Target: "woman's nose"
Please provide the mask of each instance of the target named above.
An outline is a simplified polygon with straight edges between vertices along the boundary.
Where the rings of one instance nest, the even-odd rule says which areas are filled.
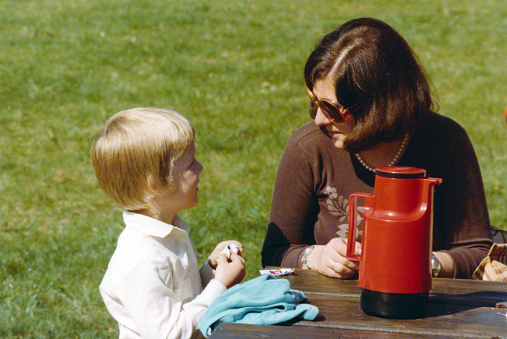
[[[332,123],[322,111],[320,108],[318,108],[316,114],[315,118],[315,122],[317,126],[322,126]]]

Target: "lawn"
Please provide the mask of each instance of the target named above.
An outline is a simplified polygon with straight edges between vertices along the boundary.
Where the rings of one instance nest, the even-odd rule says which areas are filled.
[[[269,214],[270,200],[278,162],[289,135],[309,119],[307,112],[308,99],[303,86],[303,65],[317,40],[348,19],[364,16],[378,17],[392,25],[405,37],[418,55],[434,85],[440,113],[456,120],[467,130],[477,152],[483,176],[492,223],[507,230],[507,125],[503,115],[507,102],[507,10],[504,0],[404,0],[322,1],[222,0],[196,1],[153,0],[144,2],[128,0],[0,0],[0,192],[0,338],[116,338],[117,326],[103,305],[97,289],[122,228],[121,210],[109,202],[96,183],[89,157],[90,144],[109,116],[121,110],[141,106],[156,106],[177,110],[192,120],[197,132],[197,157],[205,167],[201,177],[199,206],[180,214],[192,227],[192,236],[201,264],[217,242],[234,237],[245,245],[248,279],[256,276],[260,267],[260,253]]]

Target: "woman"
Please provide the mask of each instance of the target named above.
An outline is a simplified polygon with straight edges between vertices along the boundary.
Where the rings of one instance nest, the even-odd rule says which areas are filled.
[[[376,19],[363,18],[350,21],[324,37],[310,56],[305,67],[306,89],[311,100],[310,114],[314,120],[304,125],[289,139],[280,163],[275,185],[269,223],[262,253],[263,266],[301,267],[315,269],[324,275],[339,278],[351,278],[358,272],[358,263],[345,259],[348,218],[348,196],[355,192],[373,193],[375,168],[381,166],[412,166],[426,169],[427,176],[442,178],[444,182],[435,188],[433,251],[441,267],[439,277],[469,278],[492,245],[487,205],[479,165],[472,145],[464,129],[450,119],[432,112],[430,87],[423,71],[407,42],[390,26]],[[357,241],[356,252],[361,248]]]

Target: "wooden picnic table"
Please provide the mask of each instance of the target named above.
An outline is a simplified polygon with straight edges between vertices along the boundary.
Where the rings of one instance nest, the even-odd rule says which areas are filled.
[[[357,280],[340,280],[326,277],[313,270],[295,269],[294,274],[278,277],[290,281],[292,289],[303,291],[308,298],[309,303],[319,308],[319,316],[313,321],[300,321],[288,326],[264,326],[233,324],[219,324],[210,338],[385,338],[507,338],[507,283],[457,279],[433,278],[425,317],[420,319],[387,319],[366,315],[360,308],[360,289]]]

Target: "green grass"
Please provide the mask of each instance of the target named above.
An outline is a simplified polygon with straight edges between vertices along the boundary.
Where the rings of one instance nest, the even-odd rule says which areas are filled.
[[[116,325],[103,305],[97,289],[121,229],[121,212],[108,201],[96,183],[88,156],[91,141],[109,116],[118,111],[139,106],[156,106],[175,109],[190,118],[197,130],[197,155],[205,168],[201,176],[200,205],[181,214],[193,226],[192,235],[201,263],[218,241],[234,237],[245,244],[248,279],[258,275],[261,248],[268,217],[272,188],[280,155],[290,134],[308,119],[302,72],[305,60],[320,37],[351,17],[372,16],[385,20],[403,34],[419,56],[438,93],[439,111],[463,124],[474,143],[483,174],[492,223],[506,229],[507,126],[502,115],[507,102],[507,12],[504,0],[452,0],[437,2],[426,0],[305,1],[239,0],[182,1],[82,0],[0,0],[0,188],[2,193],[0,211],[0,338],[117,338]]]

